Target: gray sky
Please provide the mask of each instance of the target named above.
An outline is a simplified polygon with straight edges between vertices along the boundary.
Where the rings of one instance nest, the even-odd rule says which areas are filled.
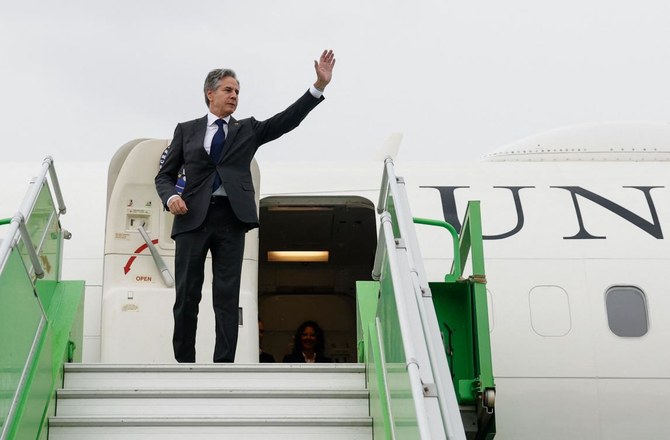
[[[265,118],[285,108],[314,81],[313,61],[325,47],[336,50],[337,64],[333,81],[326,91],[326,99],[296,131],[260,149],[259,160],[370,160],[391,132],[405,133],[399,158],[473,160],[505,144],[534,133],[574,123],[620,120],[670,121],[670,62],[668,53],[670,4],[667,0],[510,0],[506,1],[348,0],[321,2],[302,0],[225,1],[119,0],[112,2],[44,1],[4,2],[0,15],[0,135],[4,160],[41,160],[47,153],[59,160],[109,160],[119,146],[137,137],[171,138],[176,123],[206,114],[201,85],[207,72],[214,67],[235,68],[241,83],[240,104],[234,116]]]

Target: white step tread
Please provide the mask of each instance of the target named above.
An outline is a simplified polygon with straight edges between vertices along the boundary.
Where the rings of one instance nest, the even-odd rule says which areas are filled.
[[[152,389],[159,388],[214,389],[229,388],[264,389],[280,388],[299,389],[365,389],[365,370],[363,364],[161,364],[144,365],[74,364],[65,364],[65,388],[113,389],[142,388]]]
[[[123,416],[193,416],[204,415],[233,417],[240,416],[290,416],[296,414],[318,416],[367,416],[369,412],[369,393],[365,390],[217,390],[76,390],[69,389],[57,391],[57,416],[102,416],[106,415]]]
[[[328,363],[318,364],[290,363],[259,363],[255,364],[225,363],[200,364],[190,363],[156,364],[113,364],[91,363],[66,363],[64,366],[66,372],[99,371],[137,371],[142,372],[189,371],[234,372],[249,371],[282,372],[291,371],[309,371],[322,372],[326,371],[341,372],[365,372],[365,365],[360,363]]]
[[[334,417],[326,418],[304,417],[238,417],[234,418],[194,417],[179,418],[175,417],[160,418],[132,417],[99,417],[95,418],[67,417],[54,417],[49,420],[49,440],[82,440],[86,439],[107,440],[152,440],[165,439],[172,440],[188,438],[190,440],[220,439],[224,438],[254,440],[312,440],[316,438],[320,440],[370,440],[372,436],[372,420],[368,417]]]
[[[237,389],[207,389],[203,390],[197,389],[130,389],[126,390],[118,389],[103,389],[99,390],[81,389],[69,389],[57,390],[58,398],[69,399],[76,398],[80,399],[89,398],[152,398],[156,397],[177,398],[218,398],[222,397],[239,398],[318,398],[343,399],[360,398],[367,399],[369,394],[367,390],[335,390],[329,389],[291,390],[287,389],[261,390]]]
[[[315,417],[295,416],[271,417],[210,417],[204,416],[194,417],[75,417],[58,416],[49,419],[49,427],[55,427],[90,426],[94,427],[129,426],[149,426],[153,427],[160,426],[168,427],[181,426],[300,426],[306,425],[319,426],[361,426],[366,427],[372,425],[372,417]]]

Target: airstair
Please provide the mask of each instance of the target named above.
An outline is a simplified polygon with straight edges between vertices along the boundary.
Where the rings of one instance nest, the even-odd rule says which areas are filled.
[[[60,228],[59,217],[65,210],[51,159],[46,159],[39,178],[34,181],[19,214],[0,222],[12,229],[1,244],[0,327],[4,335],[13,334],[11,345],[0,350],[3,374],[0,413],[2,420],[2,439],[211,439],[215,438],[264,439],[471,439],[492,439],[495,435],[495,392],[491,364],[479,207],[478,202],[470,202],[460,235],[446,222],[412,218],[403,179],[395,175],[392,159],[386,159],[379,202],[380,230],[372,280],[357,283],[358,364],[113,365],[80,363],[83,282],[60,280],[59,269],[63,237],[68,234]],[[443,282],[429,283],[425,277],[414,224],[445,227],[454,238],[453,265]],[[469,255],[474,276],[463,277],[462,269]],[[50,174],[55,202],[46,175]]]
[[[375,438],[410,439],[492,439],[495,435],[495,390],[492,371],[479,202],[469,202],[460,237],[452,226],[444,222],[412,218],[404,180],[396,176],[393,161],[387,157],[377,208],[381,222],[373,275],[374,281],[357,283],[358,319],[358,361],[365,363],[368,373]],[[442,282],[428,284],[415,231],[414,223],[447,228],[453,239],[453,266]],[[473,275],[465,279],[461,274],[467,256],[471,255]]]

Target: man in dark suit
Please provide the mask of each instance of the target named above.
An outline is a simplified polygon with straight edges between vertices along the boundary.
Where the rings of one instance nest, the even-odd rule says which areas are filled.
[[[214,362],[233,362],[237,343],[239,294],[245,232],[259,226],[250,164],[257,149],[262,145],[279,137],[295,128],[324,99],[322,93],[331,80],[335,60],[333,52],[329,50],[323,52],[319,60],[314,62],[317,79],[313,86],[287,109],[264,121],[259,121],[252,117],[238,121],[231,116],[238,104],[239,84],[233,71],[228,69],[216,69],[208,74],[204,86],[205,100],[210,112],[205,117],[178,124],[163,164],[155,179],[157,191],[165,207],[175,216],[172,233],[176,245],[175,260],[176,298],[173,310],[174,319],[173,348],[177,362],[195,362],[195,339],[205,260],[208,250],[212,255],[213,284],[212,289],[216,331]],[[186,185],[181,196],[174,187],[181,168],[185,169]]]

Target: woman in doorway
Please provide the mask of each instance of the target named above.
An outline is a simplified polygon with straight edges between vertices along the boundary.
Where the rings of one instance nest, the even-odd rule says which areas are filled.
[[[325,339],[323,331],[315,321],[304,321],[298,328],[294,336],[294,343],[292,353],[285,356],[283,360],[284,363],[329,363],[333,361],[322,354],[325,346]]]

